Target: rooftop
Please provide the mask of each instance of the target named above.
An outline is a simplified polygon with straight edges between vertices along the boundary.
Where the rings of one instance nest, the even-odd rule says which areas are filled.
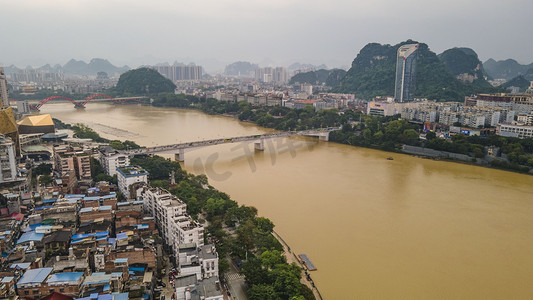
[[[39,268],[37,269],[31,269],[27,270],[19,281],[18,280],[17,286],[25,284],[38,283],[42,283],[48,276],[51,272],[52,272],[53,268]]]
[[[84,273],[82,272],[62,272],[64,273],[60,273],[52,274],[46,282],[48,283],[63,282],[75,282],[80,280]]]
[[[136,166],[126,166],[128,167],[118,168],[117,169],[117,170],[122,176],[129,177],[135,176],[148,175],[148,172],[141,168]]]
[[[44,235],[44,233],[26,232],[21,236],[17,242],[17,245],[23,243],[31,241],[40,241],[43,239]]]

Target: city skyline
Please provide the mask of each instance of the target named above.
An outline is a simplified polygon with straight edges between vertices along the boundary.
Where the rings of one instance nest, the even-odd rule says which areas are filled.
[[[498,2],[444,3],[432,3],[430,7],[416,0],[399,3],[385,0],[369,3],[338,0],[333,3],[318,1],[254,1],[230,0],[222,2],[212,0],[190,3],[162,0],[157,2],[125,1],[78,1],[52,0],[45,3],[24,0],[3,4],[5,26],[0,29],[4,44],[0,64],[17,66],[64,63],[72,58],[87,61],[95,57],[105,58],[117,65],[128,65],[132,67],[166,61],[194,62],[205,67],[208,72],[219,71],[227,64],[236,61],[250,61],[264,66],[287,65],[295,62],[317,64],[326,64],[329,68],[349,66],[361,48],[369,42],[392,44],[409,39],[427,43],[436,54],[453,47],[470,47],[478,53],[482,61],[492,58],[499,60],[511,58],[521,63],[533,63],[533,54],[528,50],[533,42],[526,39],[533,26],[523,21],[533,5],[526,0],[516,0],[512,4]],[[499,20],[492,27],[472,25],[473,15],[488,21]],[[392,30],[398,22],[402,22],[402,33]],[[510,6],[519,7],[511,14],[503,14]],[[508,47],[519,42],[523,47]]]

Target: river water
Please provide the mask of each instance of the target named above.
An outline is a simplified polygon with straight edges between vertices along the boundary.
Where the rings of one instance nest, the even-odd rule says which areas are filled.
[[[311,275],[325,299],[533,299],[533,176],[455,163],[436,161],[331,143],[319,142],[315,139],[294,137],[266,143],[264,152],[253,153],[253,144],[227,144],[204,148],[186,153],[184,168],[195,173],[207,173],[212,185],[225,192],[240,203],[257,207],[260,215],[270,218],[276,225],[275,229],[296,253],[306,253],[318,269]],[[116,106],[100,103],[89,104],[85,110],[75,110],[71,103],[45,104],[41,111],[68,123],[84,122],[107,138],[132,140],[145,146],[265,133],[273,131],[221,116],[210,116],[197,111],[130,105]]]

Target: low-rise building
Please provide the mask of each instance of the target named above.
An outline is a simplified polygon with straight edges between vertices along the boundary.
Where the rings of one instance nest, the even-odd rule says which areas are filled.
[[[21,278],[16,285],[18,294],[20,298],[40,298],[44,296],[49,294],[48,286],[45,281],[49,276],[53,269],[51,268],[38,268],[36,269],[31,269],[27,270]]]
[[[503,136],[510,137],[525,138],[529,138],[533,137],[533,126],[528,126],[516,124],[499,124],[497,127],[497,134]]]
[[[47,285],[48,285],[49,293],[58,292],[77,298],[79,295],[80,287],[84,279],[84,272],[64,272],[62,273],[56,273],[51,275],[46,281]]]

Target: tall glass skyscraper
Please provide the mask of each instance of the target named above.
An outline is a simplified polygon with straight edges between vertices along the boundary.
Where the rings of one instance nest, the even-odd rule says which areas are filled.
[[[397,56],[397,61],[395,83],[395,97],[396,101],[401,102],[410,101],[414,99],[415,83],[415,74],[416,60],[418,52],[419,44],[408,44],[402,46],[398,49]]]

